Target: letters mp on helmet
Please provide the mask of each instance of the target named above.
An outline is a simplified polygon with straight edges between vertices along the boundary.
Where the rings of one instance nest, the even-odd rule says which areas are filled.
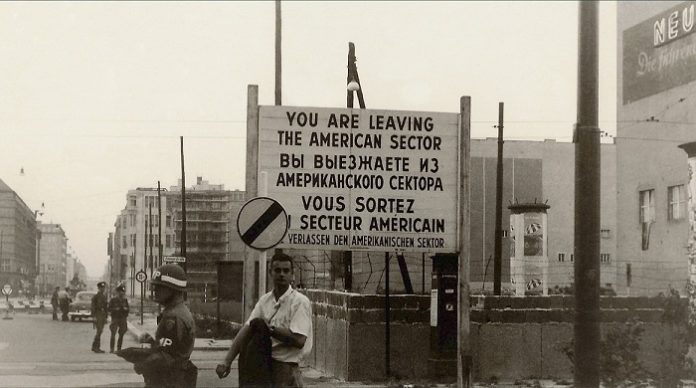
[[[186,291],[187,279],[186,274],[180,266],[176,264],[165,264],[160,267],[153,273],[152,277],[151,284],[167,287],[179,291]]]

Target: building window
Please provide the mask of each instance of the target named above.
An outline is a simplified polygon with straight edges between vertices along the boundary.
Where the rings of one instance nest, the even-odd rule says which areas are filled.
[[[606,253],[601,253],[600,256],[600,262],[603,263],[610,263],[610,254]]]
[[[609,239],[611,236],[610,229],[600,229],[600,235],[602,239]]]
[[[136,198],[134,197],[130,197],[129,200],[129,205],[135,207],[136,205]]]
[[[655,211],[654,194],[654,190],[644,190],[639,192],[640,210],[639,219],[641,223],[650,223],[655,221]]]
[[[558,253],[558,262],[564,262],[565,260],[565,255],[567,254],[563,253]]]
[[[172,225],[172,217],[171,215],[167,215],[166,218],[166,225],[167,227],[171,227]]]
[[[686,205],[687,201],[686,190],[685,185],[677,185],[668,187],[668,220],[677,220],[684,219],[686,215]]]
[[[166,247],[169,248],[171,247],[171,235],[167,234],[169,235],[166,235]]]
[[[127,246],[127,240],[126,236],[122,236],[122,248],[127,248],[128,244]]]
[[[655,221],[655,207],[654,190],[645,190],[639,192],[640,208],[640,213],[639,213],[641,229],[641,249],[645,251],[649,249],[649,244],[651,231],[653,224]]]
[[[572,252],[570,255],[570,262],[574,262],[574,255]]]

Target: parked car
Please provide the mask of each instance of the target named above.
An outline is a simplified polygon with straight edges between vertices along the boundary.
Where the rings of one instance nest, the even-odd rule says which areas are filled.
[[[98,292],[95,291],[82,291],[78,292],[70,305],[68,315],[71,321],[80,320],[88,318],[92,318],[91,305],[91,300],[93,296]]]

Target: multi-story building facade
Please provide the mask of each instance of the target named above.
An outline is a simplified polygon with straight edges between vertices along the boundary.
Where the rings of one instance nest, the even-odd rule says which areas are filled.
[[[39,235],[36,226],[36,215],[12,189],[0,179],[0,284],[9,284],[17,291],[36,292],[35,284],[37,273],[37,243]]]
[[[654,295],[673,287],[683,291],[688,277],[687,241],[689,229],[687,210],[688,196],[686,186],[689,176],[686,153],[677,147],[681,144],[695,141],[696,102],[696,36],[694,25],[696,6],[694,2],[663,1],[659,2],[617,2],[618,51],[617,92],[617,174],[618,268],[620,274],[617,278],[620,292],[633,295]]]
[[[244,255],[244,247],[236,231],[236,217],[239,209],[244,202],[245,196],[243,191],[233,191],[225,190],[222,184],[216,185],[197,177],[196,184],[186,188],[186,268],[189,281],[188,292],[189,298],[204,301],[215,294],[217,282],[217,261],[236,260],[243,261]],[[181,180],[177,186],[172,186],[166,194],[174,220],[176,254],[181,256],[183,218],[181,196]]]
[[[149,279],[156,267],[161,264],[163,256],[172,256],[175,250],[174,239],[174,229],[170,207],[167,202],[166,190],[160,190],[161,208],[161,221],[158,210],[158,193],[156,188],[138,188],[127,192],[126,205],[116,220],[112,243],[113,243],[110,259],[112,286],[123,281],[126,285],[128,294],[132,296],[140,295],[141,291],[140,285],[135,279],[135,274],[141,270],[145,271]],[[161,241],[162,253],[160,256],[159,247]],[[144,289],[149,295],[149,287]]]
[[[38,222],[38,227],[41,234],[39,245],[40,271],[37,279],[40,292],[46,294],[50,294],[55,287],[64,287],[68,285],[67,274],[68,257],[67,248],[67,240],[66,235],[60,224],[50,224]]]

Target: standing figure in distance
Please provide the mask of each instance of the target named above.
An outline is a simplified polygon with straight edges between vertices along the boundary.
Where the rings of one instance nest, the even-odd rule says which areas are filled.
[[[241,369],[249,367],[256,369],[260,366],[266,371],[264,356],[257,353],[262,349],[249,349],[248,344],[263,347],[264,337],[270,336],[271,347],[270,352],[270,386],[275,387],[302,387],[303,383],[299,365],[300,360],[312,350],[313,338],[311,303],[306,296],[291,287],[294,273],[294,266],[291,256],[277,252],[271,259],[270,271],[274,287],[272,291],[260,297],[248,320],[234,339],[224,361],[217,366],[216,371],[220,379],[226,377],[230,372],[232,362],[240,353],[248,359],[254,360],[250,365],[240,357],[240,386],[252,386],[265,385],[269,382],[254,371],[248,372]],[[257,377],[262,377],[262,381],[251,381]],[[248,380],[248,376],[254,378]]]
[[[195,325],[192,314],[184,302],[184,294],[187,283],[186,274],[180,266],[175,264],[165,264],[157,269],[153,274],[151,284],[155,299],[164,308],[158,320],[155,339],[146,333],[140,340],[141,343],[150,343],[152,347],[152,352],[145,360],[134,365],[135,372],[143,375],[146,387],[196,387],[197,367],[189,360],[193,350],[195,338]]]
[[[52,308],[53,320],[58,320],[58,316],[59,302],[58,296],[60,287],[55,287],[55,289],[52,295],[51,302]]]
[[[109,327],[111,332],[110,341],[110,352],[114,354],[114,344],[117,330],[118,334],[117,350],[121,350],[122,347],[123,337],[127,330],[127,319],[129,312],[129,306],[127,298],[125,296],[125,285],[119,284],[116,288],[117,294],[109,302],[108,308],[111,315],[111,323]]]
[[[69,293],[68,292],[70,288],[66,287],[58,292],[58,299],[62,315],[62,321],[69,321],[68,317],[69,307],[71,300]]]
[[[104,351],[100,349],[101,336],[107,319],[107,310],[108,306],[106,296],[104,293],[106,284],[104,281],[97,283],[98,291],[92,298],[91,303],[91,312],[94,318],[94,325],[96,329],[96,333],[92,345],[92,351],[96,353],[104,353]]]

